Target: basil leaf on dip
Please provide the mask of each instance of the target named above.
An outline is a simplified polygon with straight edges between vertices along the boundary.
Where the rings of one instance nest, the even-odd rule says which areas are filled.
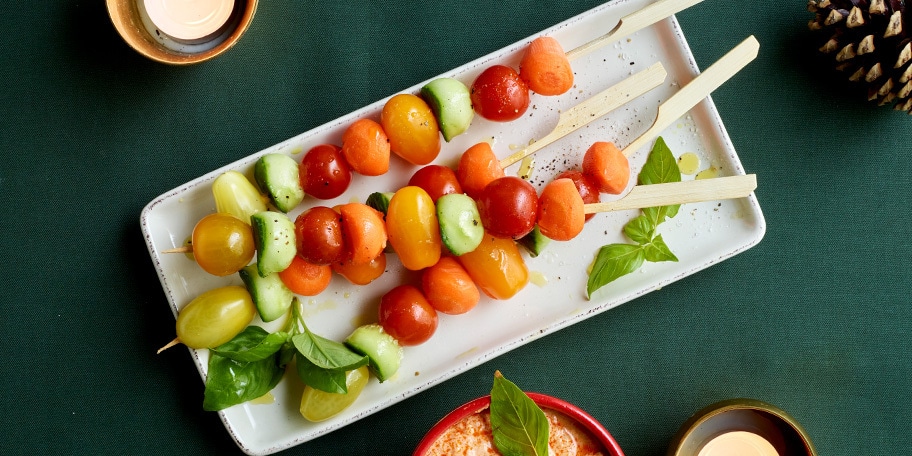
[[[495,447],[505,456],[548,456],[549,422],[544,413],[533,400],[514,384],[502,376],[500,372],[496,371],[491,393],[490,418]]]

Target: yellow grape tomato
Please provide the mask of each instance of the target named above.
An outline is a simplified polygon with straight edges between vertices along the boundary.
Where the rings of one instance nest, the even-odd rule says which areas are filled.
[[[436,264],[440,257],[442,245],[436,211],[434,202],[426,191],[416,186],[406,186],[397,191],[391,199],[387,210],[386,221],[388,240],[405,268],[411,270],[419,270]]]
[[[325,392],[305,385],[300,407],[300,412],[305,419],[314,422],[324,421],[338,414],[350,406],[360,395],[369,380],[369,371],[367,366],[363,366],[346,373],[346,383],[347,393],[342,394]]]
[[[412,164],[423,165],[430,163],[436,158],[441,149],[440,131],[436,118],[427,103],[418,96],[411,94],[399,94],[392,97],[384,106],[381,112],[380,123],[389,140],[391,151]]]
[[[268,210],[263,196],[246,176],[236,171],[227,171],[213,181],[212,190],[217,212],[231,214],[250,225],[250,216],[256,213]]]
[[[466,270],[471,278],[485,294],[494,299],[509,299],[524,287],[529,282],[529,272],[517,245],[512,239],[496,237],[486,233],[482,241],[476,249],[457,257],[459,262]]]
[[[203,293],[194,299],[179,312],[176,323],[177,336],[181,343],[195,349],[216,347],[231,340],[252,322],[257,312],[256,308],[249,293],[246,288],[232,285],[214,289]]]

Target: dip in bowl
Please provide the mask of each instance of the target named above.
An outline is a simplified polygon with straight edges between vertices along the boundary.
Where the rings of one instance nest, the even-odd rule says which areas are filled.
[[[536,393],[526,393],[544,412],[550,423],[549,446],[552,454],[558,455],[581,456],[605,455],[610,456],[624,456],[621,448],[608,431],[590,415],[581,409],[567,402],[547,395]],[[484,396],[467,403],[452,411],[431,428],[416,448],[413,456],[466,455],[495,455],[499,454],[494,446],[489,416],[490,396]]]

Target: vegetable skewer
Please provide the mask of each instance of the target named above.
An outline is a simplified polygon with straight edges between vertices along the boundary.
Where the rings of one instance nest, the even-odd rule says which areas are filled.
[[[635,186],[632,191],[619,200],[603,203],[593,203],[585,204],[569,179],[558,179],[550,183],[543,189],[538,212],[538,227],[541,233],[548,238],[563,241],[571,240],[583,231],[586,215],[602,212],[673,205],[696,202],[747,197],[757,186],[755,174],[729,177],[689,181]]]
[[[657,62],[645,70],[631,76],[582,102],[570,109],[561,113],[554,129],[545,136],[529,146],[510,155],[499,162],[501,167],[505,168],[536,152],[557,140],[622,106],[632,99],[641,95],[656,87],[665,80],[667,73],[662,64]]]
[[[568,60],[573,60],[640,30],[687,8],[703,1],[704,0],[660,0],[635,12],[621,18],[615,27],[607,33],[566,53]]]

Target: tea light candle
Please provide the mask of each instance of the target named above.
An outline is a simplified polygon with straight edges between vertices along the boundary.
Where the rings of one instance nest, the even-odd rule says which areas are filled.
[[[146,12],[149,18],[159,31],[176,41],[191,44],[202,43],[214,38],[227,23],[234,9],[235,0],[143,0]]]
[[[757,434],[745,431],[734,431],[724,433],[712,439],[703,446],[697,456],[779,456],[779,454],[773,445],[769,441]]]

